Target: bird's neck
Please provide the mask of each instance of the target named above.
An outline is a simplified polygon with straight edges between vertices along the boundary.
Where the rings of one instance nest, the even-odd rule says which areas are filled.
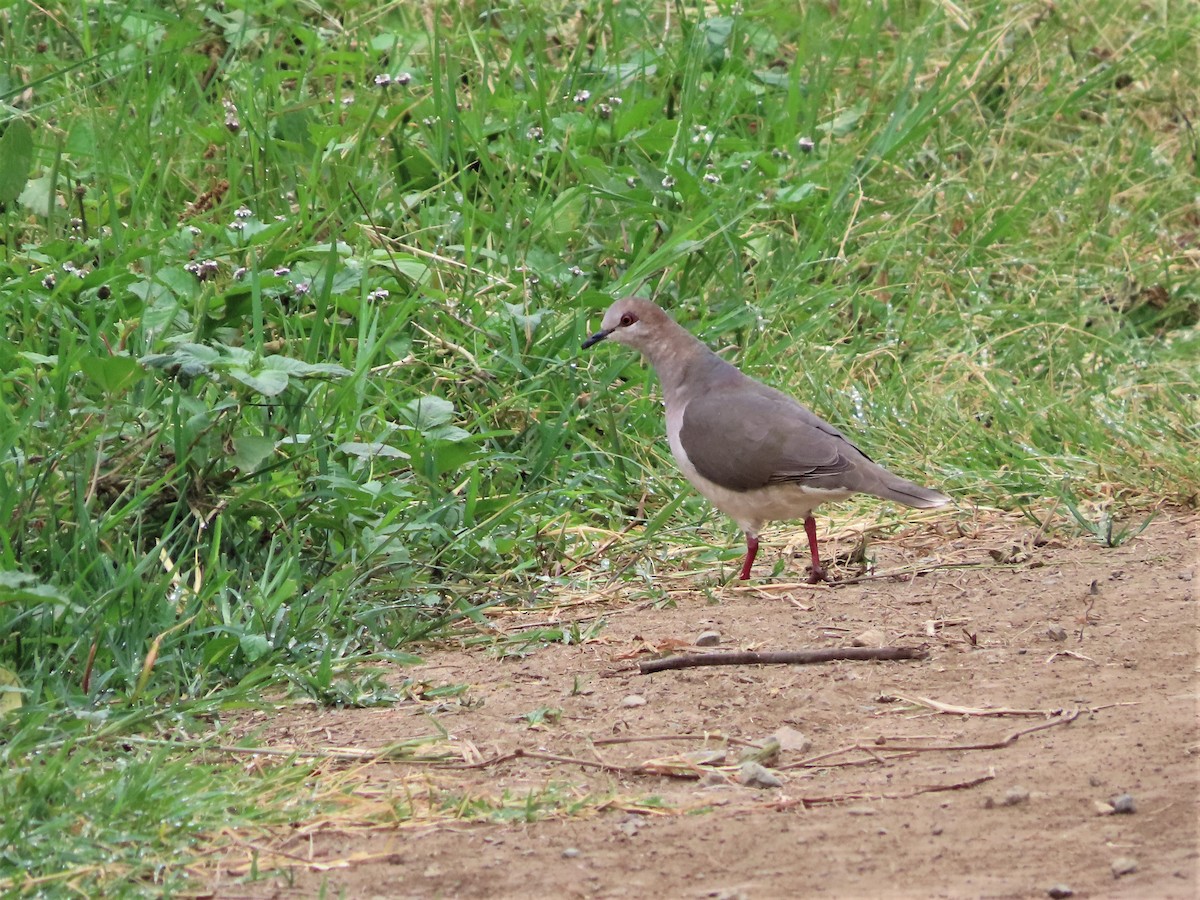
[[[682,402],[684,397],[707,390],[710,384],[732,367],[718,356],[704,344],[680,326],[679,335],[674,341],[660,343],[646,354],[663,387],[664,399],[668,409]]]

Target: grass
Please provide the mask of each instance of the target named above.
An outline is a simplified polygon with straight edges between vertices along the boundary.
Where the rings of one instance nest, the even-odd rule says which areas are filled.
[[[9,685],[0,781],[6,815],[0,878],[4,890],[177,891],[187,875],[170,861],[237,815],[256,822],[289,813],[290,768],[256,771],[273,803],[258,803],[228,763],[196,768],[189,753],[121,748],[120,734],[215,735],[221,715],[276,687],[332,705],[389,702],[371,667],[411,661],[408,648],[499,603],[534,600],[641,558],[630,574],[648,578],[663,547],[703,543],[704,501],[678,488],[650,372],[619,347],[581,354],[577,345],[614,296],[647,293],[752,373],[794,393],[894,468],[972,502],[1023,508],[1061,502],[1110,541],[1128,532],[1120,516],[1164,501],[1195,503],[1200,295],[1198,87],[1192,71],[1200,14],[1184,5],[1080,4],[718,4],[708,7],[593,2],[461,7],[345,2],[337,9],[249,1],[178,8],[137,0],[121,4],[18,4],[0,12],[0,673]],[[645,524],[598,558],[596,533],[616,534],[640,514]]]

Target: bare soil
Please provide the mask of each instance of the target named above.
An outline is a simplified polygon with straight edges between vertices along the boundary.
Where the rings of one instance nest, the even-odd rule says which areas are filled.
[[[727,586],[663,577],[658,602],[647,602],[645,587],[618,584],[550,610],[498,610],[492,625],[505,636],[554,622],[606,622],[591,641],[535,647],[523,656],[498,657],[494,646],[429,648],[422,665],[399,674],[430,686],[468,684],[459,697],[422,696],[388,709],[284,709],[237,723],[273,747],[361,752],[444,732],[444,737],[413,752],[449,754],[460,767],[371,759],[306,759],[314,792],[339,799],[336,814],[277,832],[236,837],[204,877],[215,897],[1044,897],[1058,884],[1080,897],[1192,898],[1199,896],[1200,752],[1197,575],[1200,515],[1162,511],[1142,534],[1114,549],[1077,535],[1043,534],[1012,516],[966,527],[945,518],[918,525],[871,549],[881,571],[936,559],[959,564],[916,577],[814,587],[768,580]],[[634,664],[654,650],[685,650],[706,630],[720,633],[720,650],[847,646],[853,641],[929,647],[924,661],[701,668],[639,675]],[[740,784],[739,755],[784,728],[782,750],[765,764],[780,787]],[[1133,812],[1112,812],[1109,800],[1130,795]],[[724,750],[725,758],[684,757],[702,748]]]

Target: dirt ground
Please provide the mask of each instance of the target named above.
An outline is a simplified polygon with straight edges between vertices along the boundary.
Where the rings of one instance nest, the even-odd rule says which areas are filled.
[[[523,655],[499,657],[493,646],[429,648],[423,665],[398,673],[428,686],[423,697],[385,709],[283,709],[237,723],[273,747],[357,753],[444,732],[416,754],[449,753],[461,768],[374,759],[309,758],[313,791],[340,796],[340,813],[274,833],[242,836],[202,875],[212,896],[222,898],[316,897],[1045,897],[1069,888],[1075,897],[1197,898],[1200,767],[1197,573],[1200,515],[1163,510],[1142,534],[1113,549],[1065,528],[1041,532],[1014,516],[939,518],[907,527],[871,547],[879,572],[936,562],[943,567],[918,577],[813,587],[776,578],[725,586],[663,577],[656,602],[641,584],[614,584],[550,610],[497,610],[493,623],[499,636],[560,622],[605,623],[584,644],[536,646]],[[697,668],[640,675],[633,666],[653,649],[684,651],[705,631],[720,634],[713,651],[778,650],[872,644],[927,646],[926,660]],[[764,765],[780,786],[743,785],[740,755],[774,735],[782,746]],[[458,696],[434,697],[438,685],[470,685]],[[1132,812],[1112,811],[1120,794],[1131,797]],[[777,555],[783,531],[769,535]]]

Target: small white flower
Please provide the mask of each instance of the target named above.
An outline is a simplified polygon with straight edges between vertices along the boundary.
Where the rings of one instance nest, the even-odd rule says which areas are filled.
[[[590,91],[586,90],[581,90],[574,95],[574,102],[578,104],[586,103],[591,97]]]
[[[661,183],[663,188],[668,190],[672,188],[676,185],[676,179],[672,176],[668,175],[663,178]]]

